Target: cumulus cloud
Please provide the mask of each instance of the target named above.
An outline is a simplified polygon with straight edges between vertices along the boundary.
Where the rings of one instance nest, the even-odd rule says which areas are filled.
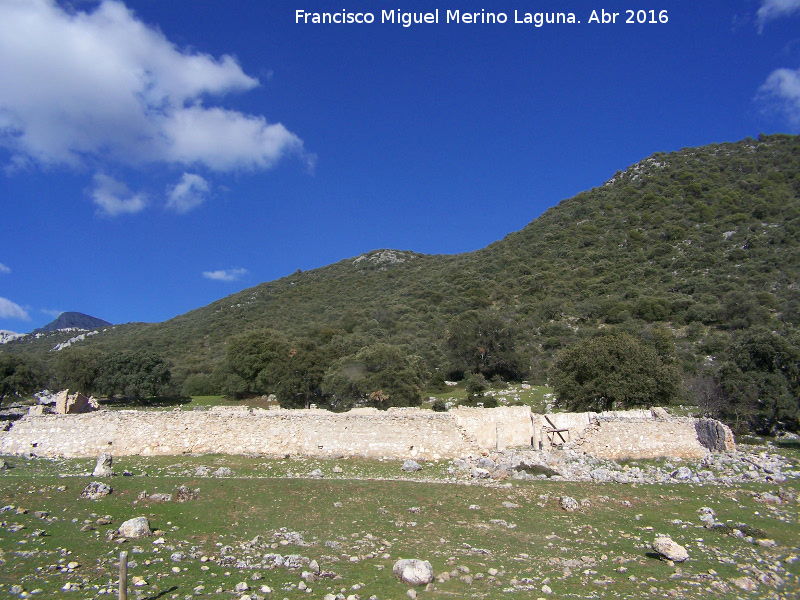
[[[28,321],[30,320],[28,313],[20,306],[6,298],[0,297],[0,318],[10,318]]]
[[[54,0],[0,0],[0,145],[11,151],[13,164],[82,165],[114,161],[129,167],[157,163],[200,166],[217,171],[270,168],[283,155],[294,152],[304,157],[302,140],[279,124],[271,124],[261,115],[250,115],[212,105],[214,100],[228,93],[247,91],[259,85],[259,80],[244,73],[235,58],[226,55],[219,58],[174,46],[159,30],[143,23],[119,0],[104,0],[92,11],[67,12]]]
[[[761,87],[759,91],[759,98],[769,106],[783,113],[793,125],[800,125],[800,70],[784,69],[775,70]]]
[[[8,274],[11,273],[11,269],[5,265],[1,263],[0,264],[0,273],[4,274]]]
[[[134,214],[143,210],[146,206],[146,199],[144,195],[134,193],[123,183],[103,174],[95,174],[94,179],[94,186],[91,192],[91,196],[94,202],[98,207],[100,214],[107,216],[117,216],[123,214]]]
[[[202,177],[196,174],[184,173],[180,181],[168,191],[168,201],[166,207],[179,213],[185,213],[195,208],[204,202],[209,191],[210,187],[207,181]]]
[[[229,282],[236,281],[248,273],[247,269],[241,268],[236,268],[227,270],[209,271],[203,272],[203,277],[212,280]]]
[[[763,31],[764,25],[769,21],[779,18],[791,15],[800,11],[800,0],[763,0],[757,14],[757,20],[759,28],[759,32]]]

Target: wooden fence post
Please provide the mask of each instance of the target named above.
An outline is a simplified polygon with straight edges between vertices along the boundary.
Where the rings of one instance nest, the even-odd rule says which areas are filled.
[[[127,551],[120,552],[119,567],[119,600],[127,600],[127,561],[128,555]]]

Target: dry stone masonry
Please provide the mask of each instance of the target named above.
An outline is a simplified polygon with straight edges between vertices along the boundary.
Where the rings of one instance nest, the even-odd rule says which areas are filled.
[[[526,406],[486,409],[462,407],[443,413],[413,408],[399,408],[386,411],[364,408],[338,414],[322,410],[271,410],[219,407],[206,411],[97,411],[78,414],[28,415],[15,422],[9,431],[0,432],[0,454],[77,457],[97,456],[104,453],[116,455],[176,455],[188,453],[257,454],[272,456],[300,455],[325,457],[342,456],[385,457],[424,460],[449,459],[470,454],[516,448],[549,450],[554,444],[600,458],[699,457],[736,449],[730,429],[715,420],[669,417],[649,411],[629,411],[617,413],[558,413],[538,416]]]

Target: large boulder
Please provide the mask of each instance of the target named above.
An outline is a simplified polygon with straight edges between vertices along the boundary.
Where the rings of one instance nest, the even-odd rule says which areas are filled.
[[[669,536],[658,536],[653,544],[654,551],[671,561],[676,562],[684,562],[689,558],[689,554],[685,548],[672,540]]]
[[[118,530],[120,536],[131,539],[137,539],[146,537],[152,534],[150,528],[148,519],[145,517],[136,517],[122,523]]]
[[[105,477],[114,475],[112,467],[113,457],[111,454],[101,453],[97,459],[96,465],[92,474],[93,477]]]
[[[59,414],[76,414],[90,412],[98,409],[100,404],[92,397],[87,398],[79,392],[73,394],[69,394],[69,390],[63,390],[56,395],[56,405],[55,412]]]
[[[393,572],[396,578],[412,586],[426,585],[432,582],[434,578],[433,569],[430,562],[416,559],[401,559],[396,562],[393,567]]]

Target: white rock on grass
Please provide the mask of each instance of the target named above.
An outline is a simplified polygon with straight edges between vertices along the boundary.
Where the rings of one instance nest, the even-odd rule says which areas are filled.
[[[669,536],[658,536],[653,544],[653,548],[657,553],[674,562],[683,562],[689,558],[689,554],[685,548],[672,540]]]
[[[113,458],[111,454],[101,453],[97,459],[96,465],[92,474],[93,477],[102,477],[113,476],[114,474],[112,467]]]
[[[421,465],[415,461],[410,459],[404,461],[401,470],[408,472],[413,472],[418,471],[422,469]]]
[[[90,482],[84,489],[81,494],[81,498],[93,500],[97,500],[106,496],[112,493],[112,488],[106,484],[101,482]]]
[[[412,586],[425,585],[432,582],[434,578],[433,569],[430,562],[417,559],[401,559],[396,562],[393,567],[393,572],[395,577]]]
[[[124,522],[119,528],[119,534],[123,537],[133,539],[137,539],[151,535],[152,533],[150,529],[149,522],[146,517],[136,517]]]
[[[560,498],[560,504],[562,509],[568,512],[573,512],[579,508],[579,504],[575,499],[571,497],[566,496]]]

